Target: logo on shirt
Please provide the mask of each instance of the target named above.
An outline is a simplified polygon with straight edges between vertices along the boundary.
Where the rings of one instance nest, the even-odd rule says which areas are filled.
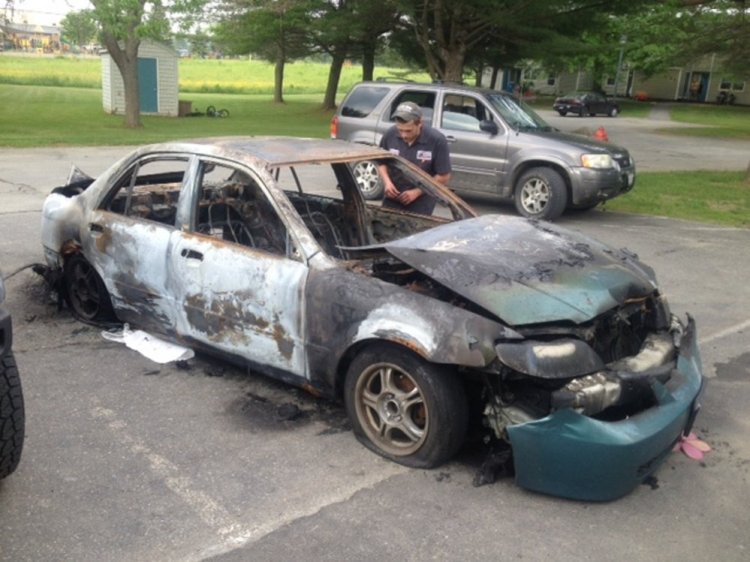
[[[400,151],[396,148],[391,148],[390,147],[389,152],[393,154],[398,155],[400,154]]]
[[[432,152],[430,151],[422,150],[418,150],[415,158],[421,162],[428,162],[432,160]]]

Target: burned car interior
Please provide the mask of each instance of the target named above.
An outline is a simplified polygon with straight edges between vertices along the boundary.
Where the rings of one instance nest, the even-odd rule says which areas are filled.
[[[518,483],[531,490],[578,499],[609,500],[623,495],[656,470],[681,434],[693,425],[703,381],[693,319],[684,324],[672,314],[650,268],[625,249],[617,250],[551,223],[497,215],[476,216],[468,205],[401,159],[375,148],[311,139],[232,139],[178,147],[146,147],[95,180],[77,180],[53,191],[45,204],[42,236],[48,267],[70,307],[86,320],[96,320],[111,309],[117,317],[344,403],[357,438],[376,453],[407,466],[432,468],[448,460],[460,449],[469,424],[481,426],[491,440],[510,448]],[[362,160],[386,163],[438,197],[435,216],[416,215],[385,208],[362,197],[351,169]]]
[[[356,186],[347,163],[304,164],[273,168],[271,172],[313,236],[327,254],[336,259],[352,259],[356,248],[387,242],[445,222],[445,218],[410,215],[407,220],[400,214],[354,197]],[[289,244],[286,226],[257,181],[241,170],[212,162],[202,162],[199,173],[199,192],[192,230],[199,234],[280,255],[292,256],[293,252]],[[123,176],[113,191],[102,203],[102,209],[126,216],[160,223],[169,226],[176,226],[178,205],[189,162],[185,158],[161,157],[156,159],[139,162]],[[415,184],[420,181],[411,170],[399,170],[399,174],[409,174]],[[387,162],[394,170],[404,166],[398,162]]]

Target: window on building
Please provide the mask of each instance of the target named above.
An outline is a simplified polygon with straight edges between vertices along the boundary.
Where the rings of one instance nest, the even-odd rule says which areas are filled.
[[[723,78],[720,82],[719,90],[729,90],[737,92],[743,92],[745,89],[745,81],[739,82],[734,82],[730,79]]]

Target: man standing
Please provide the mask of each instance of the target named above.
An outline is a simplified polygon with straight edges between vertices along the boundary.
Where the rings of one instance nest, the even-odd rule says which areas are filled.
[[[381,147],[408,160],[430,175],[439,183],[446,185],[450,178],[451,169],[448,144],[443,134],[423,124],[421,108],[413,102],[402,102],[397,107],[393,116],[396,122],[383,136],[380,143]],[[410,185],[396,169],[381,164],[379,170],[384,182],[384,196],[383,206],[420,214],[431,215],[435,206],[435,198],[417,186]]]

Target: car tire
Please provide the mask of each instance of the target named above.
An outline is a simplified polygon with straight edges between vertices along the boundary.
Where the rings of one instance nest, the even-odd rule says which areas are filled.
[[[353,167],[353,173],[362,194],[365,199],[370,200],[378,200],[383,198],[384,189],[384,185],[379,173],[378,168],[376,163],[372,161],[362,161],[356,163]]]
[[[23,395],[18,371],[13,354],[10,352],[0,358],[0,479],[9,475],[15,471],[20,461],[23,446],[25,431],[25,415]]]
[[[566,116],[567,112],[568,111],[564,111],[560,110],[562,111],[558,111],[559,115],[563,117]]]
[[[567,204],[568,196],[565,181],[558,172],[550,168],[538,167],[525,172],[517,181],[514,196],[515,205],[518,212],[524,217],[545,220],[553,220],[563,214]]]
[[[104,282],[90,263],[80,254],[73,254],[65,264],[64,274],[65,294],[67,302],[75,315],[85,321],[94,322],[111,320],[115,318],[111,301]]]
[[[610,116],[608,117],[617,117],[619,113],[619,110],[616,108],[611,108],[608,115]]]
[[[414,468],[434,468],[451,458],[463,444],[468,424],[468,408],[465,390],[457,375],[445,367],[432,364],[403,348],[390,343],[378,343],[365,348],[352,362],[347,372],[344,391],[345,404],[356,438],[374,452],[397,463]]]

